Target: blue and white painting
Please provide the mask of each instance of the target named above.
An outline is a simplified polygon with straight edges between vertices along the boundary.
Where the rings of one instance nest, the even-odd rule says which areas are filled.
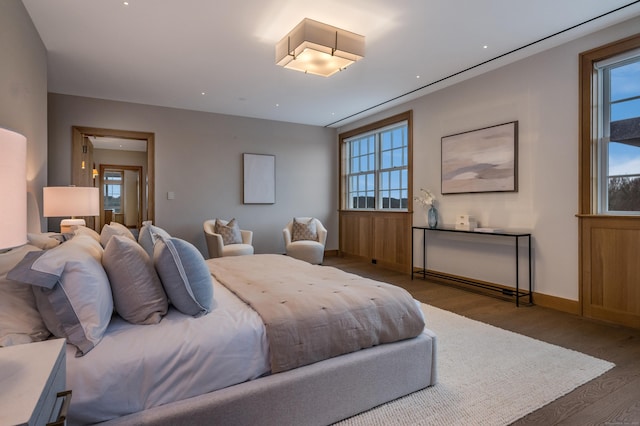
[[[492,192],[517,191],[517,121],[516,121],[473,131],[442,137],[442,194],[482,192]]]

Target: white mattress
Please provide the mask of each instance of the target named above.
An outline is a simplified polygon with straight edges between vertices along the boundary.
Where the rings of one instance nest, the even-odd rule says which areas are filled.
[[[133,325],[116,316],[112,320],[102,341],[84,357],[75,358],[76,348],[67,344],[67,387],[73,392],[69,415],[69,424],[82,424],[98,422],[209,392],[261,376],[269,371],[269,355],[264,326],[257,313],[214,280],[214,294],[215,306],[211,313],[198,318],[188,317],[172,308],[158,325]]]

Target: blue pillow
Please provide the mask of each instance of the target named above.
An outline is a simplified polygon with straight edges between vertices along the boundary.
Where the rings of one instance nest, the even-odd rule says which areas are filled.
[[[166,238],[171,238],[171,236],[163,229],[159,227],[152,225],[150,221],[145,221],[140,231],[138,239],[138,243],[145,249],[150,258],[153,258],[154,250],[154,246],[158,236],[162,236]]]
[[[202,255],[195,246],[186,241],[176,238],[166,238],[160,235],[154,246],[154,265],[171,304],[182,313],[196,317],[204,315],[211,311],[213,303],[213,287],[211,274]]]

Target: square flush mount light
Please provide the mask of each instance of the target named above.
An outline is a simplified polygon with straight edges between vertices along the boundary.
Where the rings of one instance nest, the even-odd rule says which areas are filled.
[[[291,69],[322,76],[328,77],[352,64],[364,56],[364,36],[347,31],[319,22],[306,18],[276,44],[276,64]]]

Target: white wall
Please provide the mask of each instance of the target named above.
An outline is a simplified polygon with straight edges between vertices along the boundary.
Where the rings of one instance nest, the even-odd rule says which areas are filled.
[[[343,132],[401,111],[414,109],[414,192],[423,187],[437,192],[441,223],[452,224],[457,214],[470,214],[477,217],[482,226],[530,229],[533,235],[534,259],[534,291],[572,300],[578,300],[578,222],[576,216],[578,205],[578,53],[633,34],[640,28],[640,19],[634,19],[441,90],[339,129]],[[440,192],[440,153],[441,137],[515,120],[519,121],[519,190],[515,193],[459,194],[442,196]],[[488,238],[451,236],[443,233],[430,233],[429,237],[438,238],[437,243],[428,245],[427,266],[432,269],[507,284],[515,283],[514,249],[512,241],[494,242]],[[426,222],[424,212],[415,205],[414,224],[423,226]],[[521,255],[522,279],[526,284],[526,265]]]
[[[0,70],[0,126],[20,133],[27,138],[27,156],[28,232],[39,233],[46,223],[41,217],[42,189],[47,183],[47,56],[45,48],[25,8],[20,0],[1,0],[0,5],[0,55],[1,59]]]
[[[282,228],[294,216],[315,216],[325,223],[329,231],[327,249],[337,249],[338,243],[337,196],[337,146],[335,130],[318,127],[144,105],[55,94],[49,94],[49,185],[65,185],[70,183],[71,129],[72,125],[149,132],[155,133],[155,223],[173,235],[191,241],[206,255],[202,224],[207,219],[236,217],[241,227],[254,230],[254,245],[257,253],[284,253]],[[276,203],[272,205],[244,205],[242,201],[242,153],[272,154],[276,156]],[[175,192],[175,200],[167,200],[168,191]]]

